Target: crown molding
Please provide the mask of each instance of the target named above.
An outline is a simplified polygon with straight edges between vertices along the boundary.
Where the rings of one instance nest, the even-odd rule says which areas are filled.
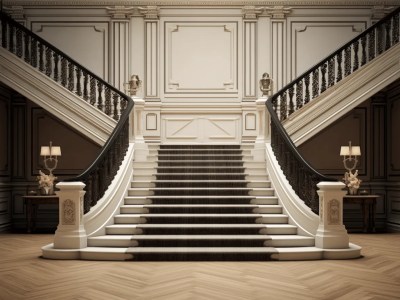
[[[400,0],[267,0],[263,1],[257,0],[3,0],[3,6],[32,6],[36,7],[41,6],[122,6],[383,6],[400,6]]]

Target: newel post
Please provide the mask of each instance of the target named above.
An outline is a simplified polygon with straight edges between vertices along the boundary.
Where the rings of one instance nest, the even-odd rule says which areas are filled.
[[[84,209],[83,204],[85,192],[83,189],[86,185],[81,182],[60,182],[55,186],[60,190],[56,192],[59,197],[59,224],[55,233],[54,246],[55,249],[81,249],[87,247],[87,237],[83,222],[83,217]]]
[[[343,196],[347,193],[342,189],[346,186],[341,182],[321,182],[316,186],[320,189],[318,190],[319,200],[319,225],[315,239],[316,247],[324,249],[345,249],[349,248],[349,238],[343,222]]]
[[[256,101],[257,116],[258,126],[258,133],[257,137],[255,141],[253,153],[254,159],[257,161],[266,161],[266,145],[269,122],[267,122],[266,108],[266,104],[267,98],[264,97],[257,100]]]
[[[134,120],[133,124],[134,138],[134,161],[146,161],[149,152],[147,144],[145,142],[143,134],[143,115],[145,104],[145,100],[137,98],[133,98],[134,102]]]

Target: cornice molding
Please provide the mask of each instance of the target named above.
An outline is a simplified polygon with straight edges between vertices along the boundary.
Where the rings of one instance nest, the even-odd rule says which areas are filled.
[[[329,6],[400,6],[400,0],[263,0],[265,1],[257,0],[3,0],[4,6],[32,6],[36,7],[41,6],[108,6],[116,6]]]

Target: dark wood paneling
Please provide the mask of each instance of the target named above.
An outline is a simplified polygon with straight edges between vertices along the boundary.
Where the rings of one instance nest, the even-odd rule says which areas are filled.
[[[26,103],[25,99],[20,96],[14,96],[12,103],[12,126],[11,124],[12,132],[12,173],[12,177],[13,181],[18,180],[26,180],[26,141],[27,137],[26,132]]]
[[[30,153],[32,154],[31,165],[32,176],[37,176],[39,169],[44,170],[44,164],[40,152],[41,145],[48,145],[51,140],[53,144],[61,147],[62,155],[59,159],[57,168],[54,172],[55,176],[72,175],[76,175],[81,173],[88,165],[94,161],[100,149],[97,145],[81,135],[47,112],[38,106],[31,109],[31,149]]]
[[[9,176],[10,165],[9,164],[10,157],[9,156],[9,99],[0,98],[0,145],[1,143],[0,150],[0,176]]]
[[[301,153],[310,164],[316,168],[322,173],[327,175],[342,176],[345,171],[342,159],[339,155],[341,145],[347,145],[350,140],[353,145],[360,145],[362,154],[357,168],[360,175],[367,175],[366,165],[367,139],[366,135],[367,113],[367,107],[360,107],[355,109],[327,128],[311,139],[300,146],[299,149]]]
[[[383,93],[379,93],[378,95],[374,96],[371,102],[371,122],[369,122],[371,129],[371,160],[370,158],[372,172],[371,173],[371,180],[386,180],[387,175],[386,172],[386,147],[387,143],[386,128],[386,106],[387,108],[386,95]]]
[[[390,105],[389,124],[390,130],[389,135],[390,133],[389,154],[389,170],[390,176],[400,176],[400,140],[399,136],[400,128],[400,94],[396,98],[392,98]]]

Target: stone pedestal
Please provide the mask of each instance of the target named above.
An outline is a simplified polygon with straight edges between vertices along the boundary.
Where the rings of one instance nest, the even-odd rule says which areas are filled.
[[[255,141],[253,153],[254,160],[257,161],[265,161],[266,159],[266,133],[268,129],[269,124],[267,124],[266,119],[266,104],[267,98],[261,98],[257,100],[256,99],[257,119],[259,123],[258,126],[258,135]]]
[[[319,225],[315,239],[315,243],[316,247],[324,249],[345,249],[349,248],[349,238],[346,230],[343,224],[343,197],[346,193],[346,191],[342,190],[345,186],[342,182],[321,182],[317,185],[320,190],[318,191],[319,197],[319,218],[320,216]]]
[[[134,161],[147,161],[147,157],[149,153],[148,147],[144,140],[142,124],[143,124],[143,114],[145,102],[143,99],[133,98],[134,102],[134,118],[133,122],[134,126],[133,130],[134,134]]]
[[[59,197],[59,224],[55,233],[54,245],[54,249],[81,249],[87,247],[87,237],[83,222],[83,204],[85,191],[83,191],[85,184],[81,182],[60,182],[55,186],[61,190],[56,192]]]

